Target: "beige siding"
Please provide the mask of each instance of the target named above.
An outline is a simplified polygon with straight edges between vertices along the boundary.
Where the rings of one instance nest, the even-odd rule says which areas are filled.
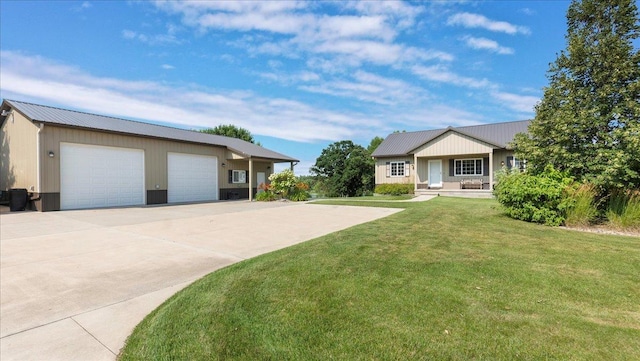
[[[376,159],[375,172],[375,184],[393,184],[397,183],[404,184],[413,184],[415,177],[415,170],[414,161],[413,157],[410,156],[408,157],[380,158]],[[387,177],[386,164],[388,162],[405,162],[410,161],[409,176],[399,177]]]
[[[460,189],[460,181],[463,179],[483,179],[484,183],[489,183],[489,176],[450,176],[450,159],[464,159],[479,158],[483,159],[489,156],[486,154],[468,154],[468,155],[427,158],[418,158],[417,162],[418,172],[417,170],[418,178],[417,183],[428,184],[428,161],[431,159],[442,159],[443,185],[443,189]],[[495,150],[493,154],[493,170],[494,180],[496,174],[502,167],[501,162],[507,162],[506,156],[513,156],[513,151],[505,150]],[[490,165],[484,164],[485,168]]]
[[[39,192],[37,178],[37,149],[38,127],[19,113],[13,110],[6,118],[0,129],[1,143],[0,189],[5,190],[12,188],[25,188],[30,191]]]
[[[448,132],[438,137],[437,137],[423,146],[417,149],[415,153],[417,157],[438,157],[454,155],[464,155],[484,153],[489,153],[493,148],[492,146],[469,137],[453,132]]]
[[[222,186],[226,181],[226,173],[220,164],[225,161],[226,153],[226,148],[180,142],[176,141],[156,139],[70,128],[45,126],[41,134],[41,153],[46,154],[52,150],[56,156],[52,158],[43,157],[42,168],[42,192],[60,192],[60,166],[59,155],[61,142],[141,149],[145,152],[145,185],[147,190],[154,190],[158,184],[158,189],[167,189],[167,152],[173,152],[214,156],[218,157],[219,169],[219,175],[218,184]]]
[[[219,183],[221,188],[248,188],[248,183],[240,184],[229,182],[229,176],[228,172],[231,170],[242,170],[249,171],[249,164],[248,160],[236,160],[228,159],[224,161],[225,167],[221,171],[221,176],[223,179]],[[258,161],[254,160],[253,163],[252,186],[256,188],[258,187],[257,180],[257,172],[265,172],[267,182],[269,175],[273,173],[272,163],[269,161]]]

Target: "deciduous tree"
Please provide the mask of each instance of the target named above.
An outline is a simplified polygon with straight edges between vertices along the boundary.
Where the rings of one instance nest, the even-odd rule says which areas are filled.
[[[317,158],[315,165],[310,168],[311,173],[317,176],[322,183],[323,181],[328,196],[355,196],[364,194],[372,191],[374,184],[374,162],[367,149],[348,140],[332,143],[320,153],[322,154]]]
[[[213,128],[208,128],[199,131],[204,133],[224,136],[241,139],[251,143],[255,143],[253,136],[247,129],[229,124],[230,125],[219,125]]]
[[[520,134],[515,139],[516,154],[527,159],[531,172],[540,172],[549,164],[559,170],[566,171],[576,179],[593,182],[603,190],[640,187],[640,53],[632,42],[640,36],[640,29],[637,6],[634,0],[573,0],[567,12],[567,47],[550,66],[548,74],[549,86],[545,88],[542,100],[536,107],[536,115],[530,127],[528,135]]]

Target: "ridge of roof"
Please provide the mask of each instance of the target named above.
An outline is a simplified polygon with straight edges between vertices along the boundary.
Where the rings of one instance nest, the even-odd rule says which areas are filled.
[[[299,162],[299,160],[243,140],[235,138],[199,132],[194,130],[183,129],[165,125],[148,123],[141,121],[121,118],[50,106],[15,100],[5,99],[2,104],[7,104],[28,118],[32,121],[67,126],[114,132],[133,135],[154,137],[163,139],[176,140],[226,147],[232,151],[245,156],[271,159],[275,160]],[[102,120],[109,124],[101,123]]]

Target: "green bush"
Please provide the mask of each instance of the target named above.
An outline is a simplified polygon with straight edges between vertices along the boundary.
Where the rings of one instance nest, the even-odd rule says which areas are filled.
[[[292,170],[286,169],[279,173],[274,173],[269,176],[270,185],[273,192],[280,195],[285,198],[287,198],[289,193],[296,185],[298,181]]]
[[[289,191],[288,198],[289,200],[294,201],[307,201],[310,197],[309,193],[308,191],[309,187],[306,183],[302,182],[300,182],[296,184],[296,185],[293,189]]]
[[[565,211],[568,206],[564,190],[572,183],[572,179],[565,174],[556,170],[552,166],[547,166],[542,174],[536,175],[525,173],[503,171],[498,177],[499,181],[494,190],[494,194],[499,202],[504,208],[507,215],[516,219],[556,226],[562,224],[565,220]]]
[[[611,195],[606,215],[611,225],[617,228],[628,229],[640,229],[640,191],[627,191],[625,192],[617,192]]]
[[[382,184],[376,186],[374,192],[378,194],[397,195],[410,194],[414,194],[414,184]]]
[[[596,188],[593,184],[587,183],[582,184],[577,183],[570,186],[565,189],[566,197],[565,203],[566,205],[566,214],[565,225],[570,226],[588,226],[595,221],[599,213],[596,200],[597,194]]]
[[[276,195],[270,190],[265,190],[256,194],[256,201],[273,201],[277,199]]]

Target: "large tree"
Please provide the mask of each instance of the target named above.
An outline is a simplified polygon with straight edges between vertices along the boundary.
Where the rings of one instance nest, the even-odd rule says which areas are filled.
[[[256,143],[250,131],[244,128],[236,126],[230,124],[228,125],[219,125],[213,128],[208,128],[199,131],[204,133],[224,136],[241,139],[251,143]]]
[[[367,148],[367,149],[371,155],[384,140],[384,138],[377,136],[373,138]]]
[[[529,136],[519,135],[515,139],[516,153],[526,160],[534,173],[542,171],[548,163],[557,169],[566,171],[576,179],[593,182],[605,190],[640,187],[640,54],[632,42],[640,36],[638,10],[634,0],[573,0],[567,12],[567,49],[560,53],[548,72],[549,86],[545,88],[542,100],[536,107],[536,115],[529,128]]]
[[[364,194],[373,190],[374,182],[374,162],[367,149],[348,140],[334,143],[325,148],[317,159],[315,165],[310,168],[311,173],[317,176],[324,185],[328,196],[355,196]]]

